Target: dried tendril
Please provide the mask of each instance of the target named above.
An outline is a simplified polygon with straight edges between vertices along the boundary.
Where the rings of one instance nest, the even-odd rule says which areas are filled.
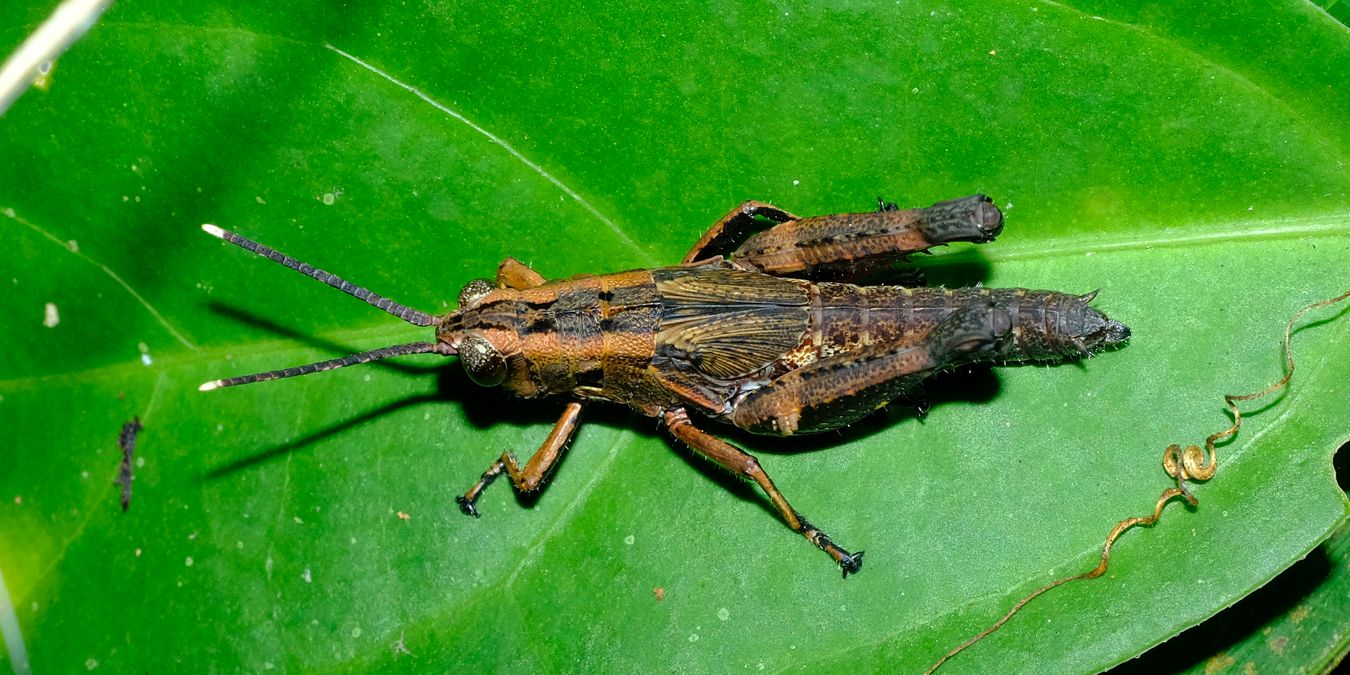
[[[1163,463],[1165,472],[1176,481],[1176,486],[1165,489],[1158,499],[1150,516],[1128,518],[1116,524],[1106,538],[1099,564],[1094,568],[1086,572],[1057,579],[1037,589],[1019,601],[995,623],[950,651],[925,671],[925,675],[931,674],[953,657],[1000,628],[1026,605],[1037,597],[1063,584],[1100,577],[1106,572],[1112,547],[1118,537],[1135,526],[1150,527],[1158,521],[1166,504],[1173,499],[1181,496],[1190,506],[1198,506],[1198,500],[1187,486],[1187,481],[1207,481],[1215,476],[1218,466],[1217,442],[1228,440],[1237,434],[1242,424],[1242,414],[1235,403],[1262,398],[1287,386],[1294,372],[1294,362],[1291,349],[1291,340],[1294,324],[1309,311],[1338,303],[1350,297],[1350,290],[1336,297],[1307,305],[1295,313],[1287,322],[1284,337],[1285,375],[1261,391],[1240,395],[1225,395],[1224,400],[1234,420],[1230,427],[1207,437],[1202,448],[1196,445],[1181,446],[1177,444],[1170,445],[1164,450]]]

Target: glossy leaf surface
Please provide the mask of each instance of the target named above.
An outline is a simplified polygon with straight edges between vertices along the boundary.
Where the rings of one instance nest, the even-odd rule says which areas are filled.
[[[1090,567],[1115,521],[1146,513],[1166,484],[1161,449],[1226,427],[1221,394],[1257,390],[1280,376],[1279,332],[1296,308],[1345,290],[1350,249],[1350,34],[1335,18],[1309,3],[1239,4],[1223,14],[1160,2],[1125,11],[1108,2],[724,3],[608,8],[550,3],[225,5],[144,2],[119,4],[56,65],[48,91],[29,91],[0,122],[0,319],[0,424],[11,447],[0,475],[0,565],[34,671],[331,669],[465,665],[488,669],[607,670],[922,669],[1046,580]],[[197,383],[427,336],[323,287],[201,234],[198,223],[218,223],[425,311],[448,311],[461,285],[514,255],[550,278],[673,263],[710,223],[742,199],[763,199],[802,214],[871,209],[878,195],[913,206],[980,191],[996,196],[1008,226],[995,244],[951,248],[924,264],[934,282],[1103,292],[1095,304],[1135,330],[1129,348],[1072,366],[1012,368],[941,380],[925,421],[899,410],[820,438],[790,442],[714,430],[754,451],[794,505],[844,545],[868,550],[864,572],[850,579],[779,522],[759,495],[671,445],[648,418],[596,406],[548,488],[537,500],[515,500],[503,484],[487,492],[478,521],[460,516],[452,502],[503,449],[532,452],[560,408],[558,401],[520,402],[473,387],[456,366],[426,357],[201,395]],[[1332,477],[1330,454],[1350,433],[1350,352],[1345,311],[1327,310],[1294,338],[1299,370],[1291,390],[1252,414],[1194,513],[1173,505],[1158,527],[1125,535],[1106,578],[1058,589],[948,666],[953,671],[1097,670],[1125,660],[1230,605],[1306,554],[1343,520],[1347,502]],[[117,505],[117,430],[135,414],[144,421],[131,511]],[[6,5],[0,12],[0,46],[16,45],[51,7]]]

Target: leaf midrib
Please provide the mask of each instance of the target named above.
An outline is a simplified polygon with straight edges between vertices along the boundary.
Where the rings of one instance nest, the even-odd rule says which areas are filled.
[[[1202,246],[1243,245],[1262,241],[1332,237],[1350,237],[1350,212],[1332,214],[1246,221],[1240,229],[1216,223],[1185,227],[1185,233],[1168,237],[1169,230],[1150,232],[1156,236],[1145,238],[1104,235],[1089,244],[1081,244],[1082,234],[1049,237],[1030,243],[1015,243],[999,249],[999,243],[978,248],[982,258],[991,262],[1024,260],[1092,254],[1106,255],[1162,248],[1190,248]],[[226,347],[204,347],[198,352],[162,352],[156,356],[157,368],[171,369],[192,368],[224,361],[227,354],[240,353],[282,355],[312,350],[308,347],[297,347],[295,340],[266,340],[253,342],[240,342]],[[121,377],[145,367],[136,362],[123,362],[99,367],[0,380],[0,391],[9,392],[58,383],[64,380],[101,379]],[[314,335],[326,341],[355,344],[382,338],[394,339],[406,333],[406,327],[372,323],[349,329]],[[963,249],[950,253],[940,254],[916,261],[921,268],[961,263]]]

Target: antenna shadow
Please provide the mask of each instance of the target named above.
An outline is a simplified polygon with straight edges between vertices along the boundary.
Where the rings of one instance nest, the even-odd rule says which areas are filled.
[[[388,414],[423,403],[438,402],[442,400],[440,394],[415,396],[386,404],[347,420],[273,448],[229,462],[205,473],[200,478],[203,482],[227,477],[234,474],[282,457],[292,452],[357,427]]]

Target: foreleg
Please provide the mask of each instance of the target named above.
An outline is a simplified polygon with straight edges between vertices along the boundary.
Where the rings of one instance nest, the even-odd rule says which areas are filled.
[[[544,277],[525,264],[508,256],[499,266],[497,273],[497,282],[500,287],[521,290],[541,285],[546,281]]]
[[[486,487],[504,472],[508,475],[515,489],[522,494],[537,490],[560,458],[564,449],[573,436],[579,424],[583,403],[573,402],[568,404],[561,416],[542,445],[522,468],[514,454],[507,451],[487,469],[466,494],[455,499],[463,513],[477,517],[476,502]]]

